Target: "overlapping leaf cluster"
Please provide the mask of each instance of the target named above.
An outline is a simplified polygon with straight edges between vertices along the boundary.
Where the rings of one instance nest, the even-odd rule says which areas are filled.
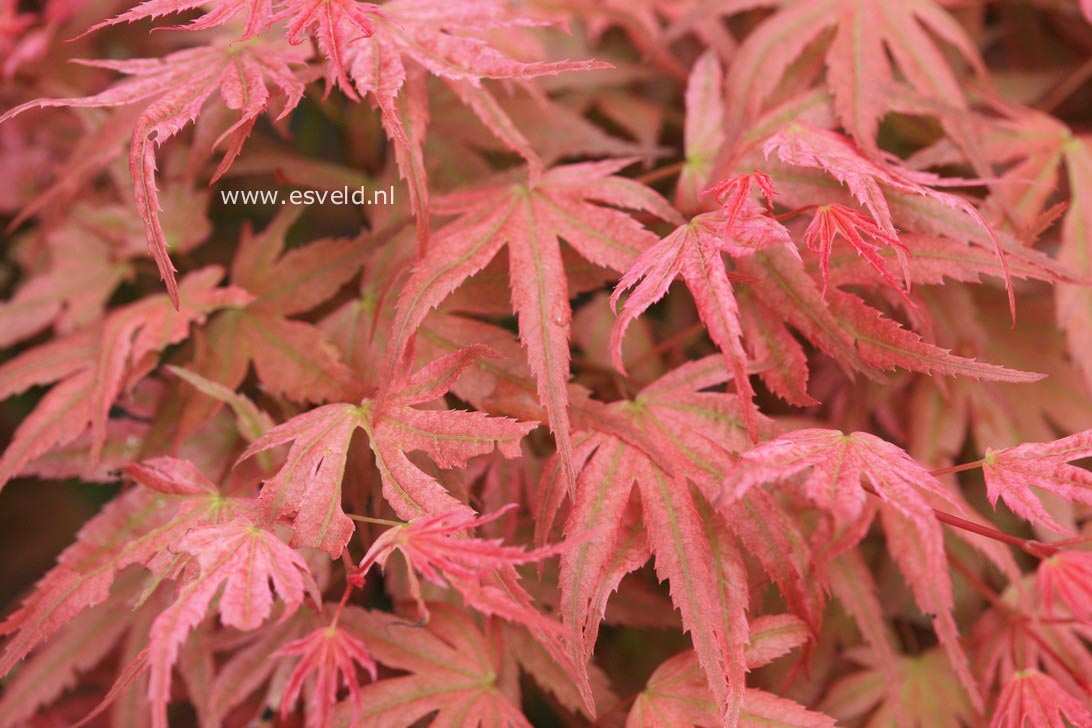
[[[73,479],[116,493],[0,624],[0,726],[49,724],[242,726],[269,719],[315,726],[590,724],[639,726],[1092,725],[1092,475],[1079,462],[1092,456],[1092,168],[1089,3],[848,0],[164,0],[98,5],[48,0],[38,12],[0,1],[0,71],[4,73],[0,210],[11,219],[5,262],[19,273],[0,309],[0,398],[29,402],[0,458],[0,482]],[[225,204],[224,189],[339,190],[353,186],[395,189],[395,199],[364,207]],[[1021,65],[1049,45],[1048,67]]]

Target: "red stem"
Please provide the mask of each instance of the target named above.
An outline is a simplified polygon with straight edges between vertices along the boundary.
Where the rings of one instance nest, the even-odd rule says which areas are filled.
[[[943,523],[999,541],[1018,548],[1040,559],[1044,559],[1057,554],[1059,550],[1053,546],[1030,539],[1026,539],[1009,534],[994,528],[982,525],[937,509],[933,509],[937,519]]]
[[[1004,532],[992,527],[982,525],[938,509],[933,508],[934,515],[940,522],[995,540],[1020,549],[1033,556],[1040,559],[1048,558],[1058,553],[1059,549],[1051,545],[1042,543],[1031,539],[1026,539]],[[871,485],[863,484],[863,488],[872,495],[880,496]]]
[[[952,567],[961,574],[971,587],[981,595],[990,603],[999,610],[1011,613],[1012,609],[1004,602],[996,592],[992,589],[959,558],[949,553],[948,560]]]
[[[631,363],[627,365],[627,369],[631,370],[636,368],[655,358],[657,356],[668,351],[681,344],[690,338],[698,335],[704,331],[704,324],[698,323],[690,326],[674,334],[639,356]]]
[[[983,464],[983,460],[978,460],[969,463],[959,464],[937,469],[930,471],[930,474],[937,477],[949,474],[957,473],[980,468]]]
[[[820,205],[813,204],[791,210],[787,212],[778,215],[774,215],[772,218],[778,221],[782,221],[811,210],[818,208]]]
[[[635,180],[644,184],[649,184],[671,176],[681,172],[685,166],[685,162],[678,162],[651,171],[635,178]]]
[[[1071,678],[1087,692],[1092,691],[1092,686],[1068,663],[1058,655],[1056,651],[1052,648],[1034,628],[1029,627],[1025,630],[1028,635],[1044,652],[1058,663],[1068,673]]]
[[[349,600],[354,589],[363,586],[363,582],[362,575],[359,568],[354,564],[346,551],[342,555],[343,564],[346,570],[346,586],[332,620],[331,626],[336,627],[341,616]]]

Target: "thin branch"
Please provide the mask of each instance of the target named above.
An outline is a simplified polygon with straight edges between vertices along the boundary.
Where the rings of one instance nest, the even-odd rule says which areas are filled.
[[[1054,110],[1088,81],[1092,78],[1092,56],[1057,84],[1051,88],[1035,103],[1035,107],[1041,111],[1048,113]]]
[[[948,554],[949,564],[962,575],[969,585],[992,605],[1001,611],[1012,612],[1012,607],[1003,601],[999,595],[991,588],[968,566],[960,559],[953,554]]]
[[[774,220],[783,221],[812,210],[816,209],[820,206],[816,204],[811,204],[805,206],[793,209],[786,212],[775,215],[772,216]]]
[[[661,354],[671,350],[693,337],[698,336],[706,330],[704,324],[699,322],[679,331],[642,354],[627,365],[627,369],[634,369],[646,363]]]
[[[668,178],[681,172],[685,166],[685,161],[681,161],[673,164],[658,168],[635,178],[635,180],[644,184],[648,184]]]
[[[945,475],[977,469],[982,466],[984,461],[980,459],[972,462],[954,465],[942,468],[931,470],[930,474],[937,477]]]
[[[360,522],[393,527],[401,527],[406,525],[405,523],[386,519],[363,516],[349,513],[350,514],[345,514],[351,519]]]
[[[942,523],[998,541],[1022,550],[1027,553],[1040,559],[1048,558],[1058,553],[1059,549],[1051,545],[1031,539],[1027,539],[1012,535],[998,529],[971,521],[939,509],[933,508],[934,516]],[[863,488],[872,495],[879,496],[878,492],[870,485],[862,484]]]

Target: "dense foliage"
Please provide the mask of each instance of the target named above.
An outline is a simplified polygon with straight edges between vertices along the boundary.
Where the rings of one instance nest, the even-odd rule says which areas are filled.
[[[9,440],[0,459],[0,485],[66,480],[104,502],[38,583],[13,599],[0,626],[0,726],[549,726],[1092,726],[1092,474],[1081,465],[1092,452],[1092,6],[1076,0],[272,0],[46,0],[35,7],[0,0],[0,210],[10,221],[0,277],[0,397]]]

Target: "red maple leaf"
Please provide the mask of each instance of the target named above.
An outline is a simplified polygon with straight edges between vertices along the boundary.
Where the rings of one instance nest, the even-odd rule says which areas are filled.
[[[987,448],[982,466],[990,502],[995,505],[999,497],[1016,513],[1025,519],[1063,533],[1069,532],[1046,511],[1034,489],[1041,489],[1075,502],[1092,504],[1092,475],[1086,470],[1066,463],[1092,456],[1092,429],[1049,443],[1029,443],[1001,450]]]
[[[767,156],[776,150],[778,157],[787,164],[824,170],[848,188],[853,197],[868,210],[877,226],[891,237],[898,235],[884,192],[885,188],[908,195],[923,197],[962,213],[984,230],[997,256],[1008,291],[1011,314],[1015,321],[1015,300],[1006,252],[999,238],[975,206],[958,195],[933,189],[938,185],[954,186],[972,183],[967,180],[944,178],[893,163],[882,164],[862,156],[849,140],[834,132],[807,124],[796,123],[778,131],[763,144],[763,151]]]
[[[1092,725],[1092,713],[1085,702],[1067,692],[1054,680],[1034,668],[1013,675],[1005,685],[999,698],[996,710],[990,724],[990,728],[1047,728],[1053,726],[1063,726],[1066,719],[1073,725]]]
[[[417,263],[400,296],[388,353],[388,378],[426,315],[469,277],[483,269],[502,249],[507,246],[513,307],[520,320],[520,335],[558,446],[571,473],[572,451],[566,383],[569,375],[571,308],[560,244],[561,238],[592,263],[622,272],[655,238],[629,215],[606,205],[646,211],[670,221],[678,215],[659,195],[633,181],[613,175],[631,163],[632,159],[561,166],[549,170],[535,186],[508,178],[439,201],[438,209],[461,216],[438,233],[426,256]]]
[[[171,243],[166,239],[159,217],[160,206],[156,184],[156,149],[196,119],[217,90],[226,108],[241,115],[219,138],[229,140],[228,150],[214,176],[219,176],[231,165],[259,115],[269,110],[273,89],[281,93],[285,101],[278,117],[285,117],[302,99],[305,85],[296,74],[308,57],[307,53],[269,43],[255,42],[236,48],[225,41],[211,45],[185,49],[160,58],[114,61],[94,60],[80,61],[85,65],[116,71],[130,76],[100,93],[80,98],[62,99],[38,99],[13,108],[0,117],[0,123],[33,108],[61,107],[76,108],[107,108],[142,103],[147,104],[134,123],[130,145],[129,166],[138,213],[144,222],[149,251],[155,260],[173,303],[179,306],[179,294],[168,252]]]
[[[884,231],[871,219],[859,212],[841,205],[833,204],[819,207],[804,234],[803,241],[808,248],[819,253],[824,295],[830,280],[830,260],[835,241],[840,238],[849,244],[887,284],[900,292],[912,307],[912,303],[886,268],[879,252],[881,244],[894,249],[903,271],[907,290],[910,284],[910,276],[907,259],[909,251],[896,237]]]
[[[306,683],[308,688],[307,727],[312,728],[324,728],[329,725],[332,708],[338,702],[339,682],[347,688],[354,711],[358,712],[363,709],[358,673],[358,666],[367,672],[373,681],[377,679],[377,666],[362,642],[351,634],[335,625],[330,625],[319,629],[278,649],[274,657],[300,657],[290,676],[281,703],[280,712],[282,719],[287,719],[289,711],[298,699]]]
[[[462,594],[467,603],[482,612],[553,631],[553,625],[528,607],[530,597],[518,586],[515,594],[506,594],[518,576],[512,567],[542,560],[560,552],[559,548],[544,548],[528,551],[518,547],[502,545],[501,540],[468,537],[465,532],[500,518],[516,504],[511,504],[487,516],[477,518],[463,511],[418,517],[405,525],[390,528],[374,541],[360,564],[360,573],[365,574],[374,564],[383,568],[395,550],[404,555],[409,567],[410,590],[424,621],[428,621],[428,613],[416,573],[433,583],[443,586],[450,585]],[[506,583],[500,585],[494,577],[497,570],[503,570]]]
[[[341,619],[345,629],[365,642],[377,661],[408,674],[383,679],[364,686],[360,692],[360,711],[345,703],[335,710],[331,726],[349,726],[355,724],[411,725],[433,713],[440,723],[453,722],[463,725],[490,725],[531,726],[520,710],[514,684],[498,679],[502,672],[501,633],[488,620],[483,631],[467,613],[445,604],[433,604],[429,607],[432,617],[428,625],[423,627],[406,622],[397,615],[349,607]]]
[[[838,431],[811,429],[794,431],[764,443],[744,454],[727,480],[726,489],[737,498],[753,487],[772,482],[781,483],[807,471],[803,491],[814,504],[833,515],[836,524],[859,524],[869,490],[883,501],[881,513],[893,556],[906,577],[923,612],[936,615],[936,631],[960,679],[976,704],[981,706],[981,698],[958,639],[958,630],[952,614],[954,602],[950,580],[944,577],[948,569],[941,527],[926,496],[938,499],[957,513],[964,509],[932,475],[899,448],[869,433],[858,432],[847,435]],[[857,527],[858,541],[865,533]]]
[[[746,371],[747,356],[743,346],[739,309],[721,252],[726,251],[734,257],[744,257],[766,247],[791,245],[787,231],[774,220],[757,212],[750,194],[753,178],[766,195],[772,197],[769,179],[760,173],[729,179],[714,188],[714,193],[725,206],[723,210],[699,215],[645,251],[619,281],[611,300],[613,307],[625,290],[633,289],[622,308],[611,337],[612,357],[616,367],[625,372],[621,360],[621,341],[629,324],[665,294],[676,277],[682,277],[693,297],[700,317],[711,337],[723,353],[737,392],[746,405],[744,414],[751,437],[757,441],[757,427],[751,402],[755,394]]]
[[[221,307],[243,305],[252,298],[246,292],[234,287],[215,288],[222,275],[221,269],[211,267],[188,274],[179,289],[181,307],[176,310],[166,296],[154,295],[114,311],[95,325],[27,351],[0,367],[0,397],[6,397],[32,386],[59,381],[17,429],[12,441],[0,460],[0,487],[32,460],[77,438],[90,426],[90,456],[94,462],[104,445],[110,409],[126,387],[132,387],[149,372],[162,350],[187,338],[193,322],[202,320],[211,311]]]
[[[321,603],[321,597],[305,561],[271,532],[242,518],[218,525],[203,525],[187,533],[178,544],[179,549],[192,555],[197,567],[183,581],[174,602],[156,618],[151,628],[147,657],[150,668],[149,698],[152,704],[152,715],[154,728],[167,728],[167,703],[169,699],[172,669],[179,655],[179,649],[190,631],[200,623],[213,599],[223,587],[217,608],[223,625],[250,631],[260,626],[272,614],[274,590],[285,603],[285,616],[299,609],[308,594],[315,604]]]
[[[468,365],[488,352],[483,346],[457,351],[408,376],[404,375],[390,383],[390,390],[376,399],[366,399],[357,405],[347,403],[324,405],[281,424],[250,445],[240,457],[240,461],[276,446],[292,442],[286,461],[276,475],[264,482],[259,501],[270,513],[290,520],[294,530],[292,545],[321,548],[334,556],[339,555],[355,529],[341,507],[341,486],[350,439],[357,429],[365,429],[382,479],[384,497],[399,516],[408,519],[427,514],[470,512],[468,507],[449,494],[442,485],[406,458],[410,451],[424,451],[442,468],[463,467],[470,458],[493,451],[495,445],[508,457],[519,455],[519,440],[537,425],[473,412],[422,409],[411,406],[430,402],[442,396]]]

